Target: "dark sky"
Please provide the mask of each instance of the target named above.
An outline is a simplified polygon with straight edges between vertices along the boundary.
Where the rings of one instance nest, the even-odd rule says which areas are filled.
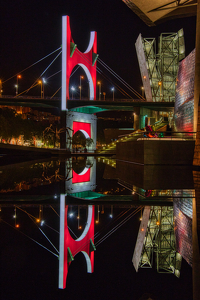
[[[16,1],[8,0],[1,3],[0,16],[0,37],[1,41],[0,54],[0,78],[4,81],[37,61],[58,48],[61,44],[61,19],[62,15],[70,15],[72,35],[75,42],[81,51],[85,51],[89,40],[89,32],[95,30],[98,36],[98,53],[100,58],[119,75],[139,92],[141,87],[141,79],[134,44],[140,32],[143,37],[157,37],[163,32],[175,32],[183,27],[185,33],[186,47],[186,55],[188,55],[195,45],[195,17],[170,21],[155,27],[149,27],[142,22],[121,0],[87,0],[83,1],[79,0],[69,0],[65,1],[61,0],[53,1],[39,0],[20,0]],[[55,54],[48,59],[23,73],[19,84],[21,91],[29,87],[39,76],[53,59],[57,55]],[[49,79],[47,87],[45,89],[46,94],[52,95],[61,85],[60,73]],[[3,84],[4,94],[15,94],[16,76],[11,80]],[[45,75],[48,77],[61,70],[61,61],[59,58],[48,71]],[[111,86],[109,82],[103,81],[102,88],[109,94]],[[77,85],[79,77],[74,75],[71,84]],[[32,93],[39,93],[39,89],[35,88]],[[98,67],[103,71],[105,70],[98,63]],[[110,75],[111,79],[118,83],[115,78]],[[101,76],[97,75],[97,79],[102,80]],[[121,94],[115,95],[122,98]]]

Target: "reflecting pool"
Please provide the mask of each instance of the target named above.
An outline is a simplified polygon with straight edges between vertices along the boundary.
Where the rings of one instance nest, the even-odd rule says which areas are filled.
[[[0,167],[0,191],[1,261],[1,299],[128,299],[193,299],[192,278],[193,254],[192,237],[193,201],[195,197],[195,182],[199,179],[199,174],[190,168],[182,166],[175,167],[165,166],[141,166],[104,157],[83,157],[79,156],[60,160],[45,160],[14,164]]]

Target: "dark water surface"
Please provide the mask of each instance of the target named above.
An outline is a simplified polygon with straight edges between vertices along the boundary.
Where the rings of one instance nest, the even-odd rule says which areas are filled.
[[[187,299],[192,299],[192,200],[195,195],[192,169],[183,167],[143,166],[130,164],[106,158],[78,157],[60,161],[54,160],[21,163],[0,167],[0,229],[1,240],[0,257],[0,291],[1,299],[85,299]],[[85,240],[89,247],[89,255],[94,258],[94,273],[87,273],[86,259],[79,244],[75,252],[69,241],[84,235],[85,229],[93,227],[94,233],[90,237],[86,236]],[[59,288],[59,284],[64,283],[66,265],[68,269],[65,289]],[[63,250],[63,244],[72,249]],[[70,262],[70,251],[74,259]],[[90,238],[94,242],[95,250],[91,242]],[[91,213],[91,222],[88,220]]]

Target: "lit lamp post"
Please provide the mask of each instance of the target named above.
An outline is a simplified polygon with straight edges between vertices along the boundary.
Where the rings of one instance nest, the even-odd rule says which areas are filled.
[[[44,98],[42,97],[43,93],[42,80],[39,80],[38,83],[39,84],[41,85],[41,98]]]
[[[45,78],[42,78],[42,80],[39,80],[38,83],[39,84],[41,85],[41,97],[43,100],[44,96],[44,85],[46,82]]]
[[[2,81],[0,79],[0,99],[2,96],[2,91],[3,93],[2,88]]]
[[[101,100],[101,82],[100,81],[96,83],[99,85],[99,100]]]
[[[80,101],[81,99],[81,79],[85,78],[82,76],[80,76]]]
[[[42,92],[42,98],[44,98],[44,84],[46,84],[46,82],[45,78],[42,78],[42,89],[43,87]]]
[[[114,100],[114,86],[111,90],[113,93],[113,102]]]
[[[18,94],[18,79],[21,79],[21,75],[17,75],[17,84],[15,85],[16,89],[16,97]]]
[[[162,87],[162,82],[160,81],[159,80],[158,84],[160,87],[160,100],[161,102],[161,98],[162,92],[161,94],[162,90],[161,91]]]
[[[72,101],[73,99],[73,93],[75,90],[75,89],[72,85],[71,89],[72,93]]]
[[[143,86],[141,88],[142,92],[142,96],[144,99],[144,87]]]

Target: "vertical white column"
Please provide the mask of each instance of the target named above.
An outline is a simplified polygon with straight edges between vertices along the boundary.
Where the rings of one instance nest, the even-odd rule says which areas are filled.
[[[63,289],[63,284],[64,276],[63,278],[64,272],[64,236],[65,218],[65,196],[66,195],[62,194],[60,196],[60,232],[59,249],[59,282],[58,284],[60,289]]]
[[[67,16],[63,16],[62,19],[62,87],[61,104],[61,110],[66,110],[66,73],[67,67],[66,63],[67,55]]]

